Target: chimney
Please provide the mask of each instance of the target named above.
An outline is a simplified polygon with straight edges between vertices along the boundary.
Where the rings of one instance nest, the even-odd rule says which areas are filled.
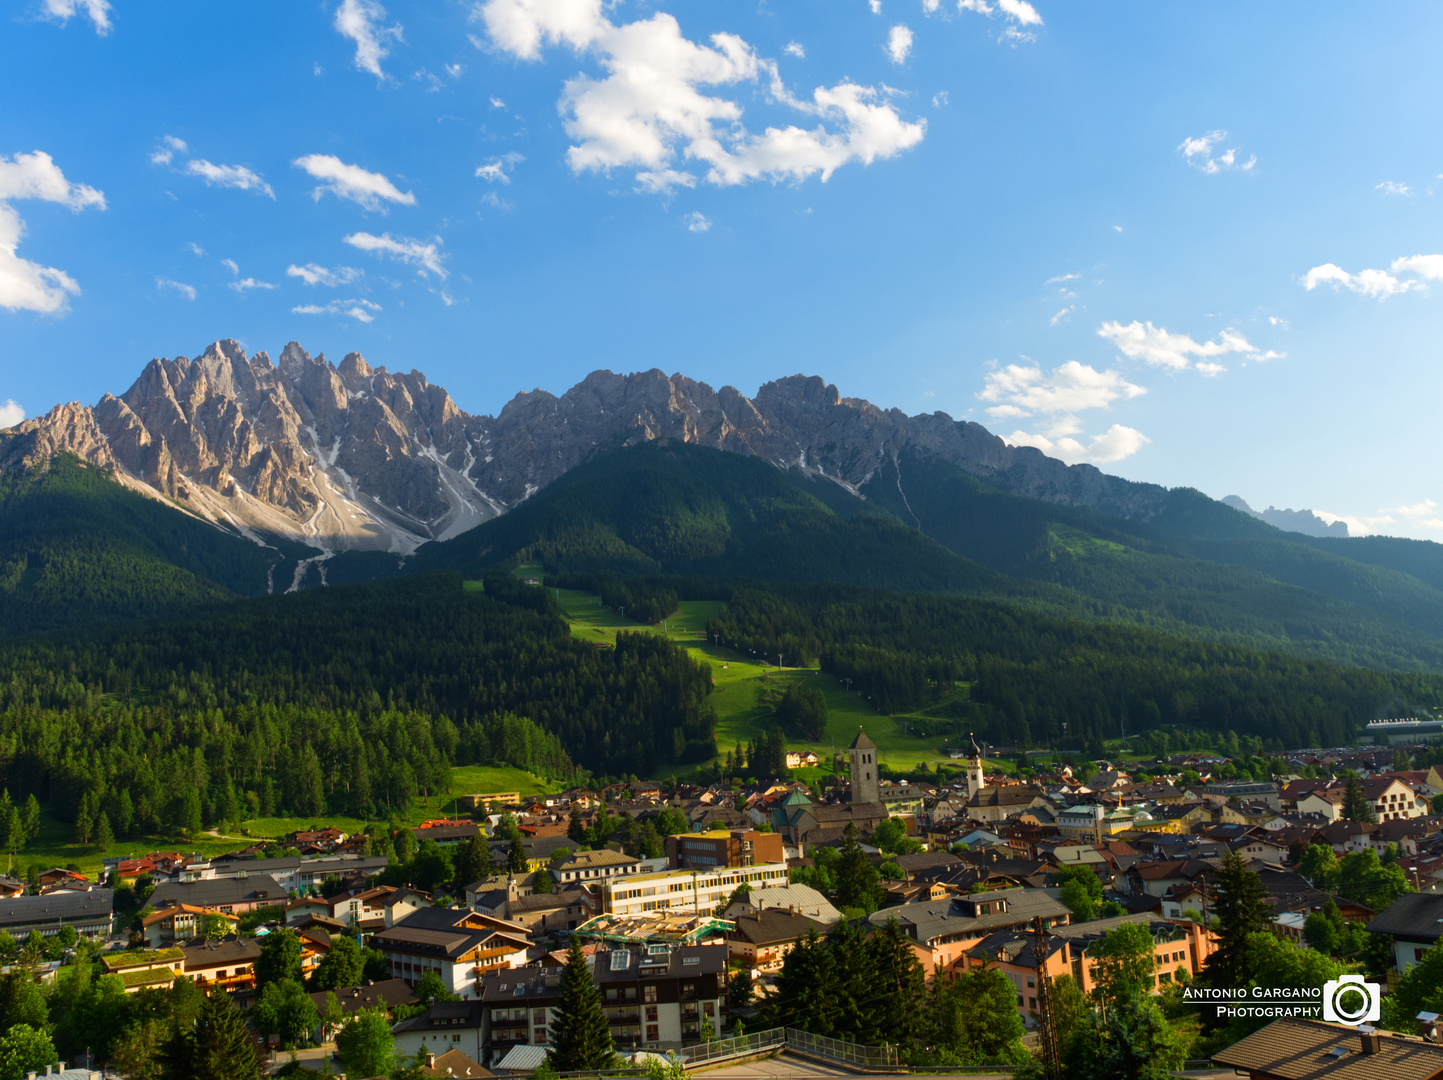
[[[436,1057],[434,1053],[428,1050],[426,1057],[427,1067],[429,1069],[434,1068],[435,1061]]]
[[[1360,1029],[1361,1052],[1366,1055],[1378,1054],[1381,1048],[1381,1037],[1374,1029],[1370,1028]]]

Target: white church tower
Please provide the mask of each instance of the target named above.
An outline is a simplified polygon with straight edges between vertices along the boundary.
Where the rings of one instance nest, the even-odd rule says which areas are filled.
[[[984,786],[983,770],[981,758],[981,751],[975,740],[975,735],[971,735],[970,755],[967,768],[967,795],[968,799],[976,797]]]

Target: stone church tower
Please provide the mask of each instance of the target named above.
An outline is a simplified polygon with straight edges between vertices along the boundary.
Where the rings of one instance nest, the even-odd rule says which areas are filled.
[[[876,747],[859,726],[859,732],[849,749],[850,773],[850,802],[854,804],[880,802],[880,791]]]

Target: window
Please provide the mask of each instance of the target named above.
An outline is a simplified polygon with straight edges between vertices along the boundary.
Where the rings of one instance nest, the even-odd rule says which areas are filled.
[[[656,1023],[658,1020],[658,1006],[651,1005],[646,1007],[646,1021],[650,1023]]]
[[[646,1030],[646,1041],[651,1042],[659,1042],[659,1025],[647,1025]]]
[[[649,984],[644,987],[644,1000],[649,1003],[653,1003],[657,1001],[657,988],[655,984]]]

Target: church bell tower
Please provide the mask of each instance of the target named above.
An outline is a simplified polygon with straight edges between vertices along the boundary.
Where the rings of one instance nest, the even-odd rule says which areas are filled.
[[[849,749],[850,781],[850,802],[854,804],[880,802],[880,788],[876,747],[859,726],[859,732]]]
[[[971,735],[970,755],[967,770],[967,795],[969,799],[977,796],[984,786],[983,771],[981,758],[982,754],[975,740],[975,735]]]

